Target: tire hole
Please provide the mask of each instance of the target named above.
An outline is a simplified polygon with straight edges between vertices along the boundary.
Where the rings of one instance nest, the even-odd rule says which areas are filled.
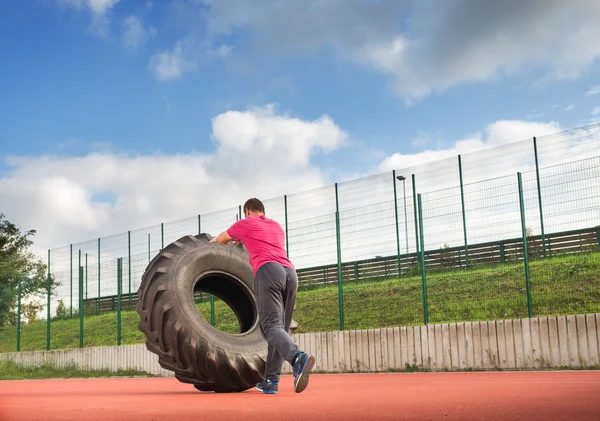
[[[248,288],[239,280],[227,274],[216,271],[201,277],[196,283],[194,289],[194,296],[197,310],[207,323],[211,324],[211,303],[210,296],[213,295],[214,309],[214,327],[223,332],[231,334],[242,334],[249,331],[255,324],[257,317],[257,313],[254,300]]]

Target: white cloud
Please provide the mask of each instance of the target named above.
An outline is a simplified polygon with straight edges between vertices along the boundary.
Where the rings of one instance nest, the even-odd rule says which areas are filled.
[[[60,4],[61,3],[79,10],[86,8],[96,14],[103,14],[111,10],[120,0],[60,0]]]
[[[585,96],[589,96],[596,95],[600,94],[600,85],[597,85],[592,87],[586,92]]]
[[[197,68],[197,45],[193,36],[177,41],[172,49],[160,52],[152,56],[148,65],[149,69],[153,71],[157,80],[164,81],[180,78],[184,74],[192,71]]]
[[[158,53],[151,57],[148,66],[158,80],[163,81],[172,80],[181,78],[184,74],[192,72],[196,70],[201,59],[210,56],[217,57],[221,59],[225,59],[231,56],[233,49],[230,45],[221,44],[216,47],[211,47],[209,42],[201,40],[197,33],[192,33],[187,36],[175,42],[172,48]]]
[[[416,2],[408,8],[408,1],[384,0],[375,3],[356,0],[307,1],[303,2],[285,1],[256,4],[252,1],[234,0],[209,1],[208,27],[215,34],[228,34],[238,29],[250,29],[257,50],[296,51],[315,51],[323,47],[330,47],[340,57],[368,65],[392,77],[395,92],[410,103],[436,92],[441,92],[458,85],[494,80],[504,76],[526,74],[531,71],[547,73],[543,80],[575,78],[585,73],[600,55],[600,44],[593,40],[600,38],[600,27],[596,17],[600,15],[600,3],[595,0],[576,0],[572,2],[547,2],[543,0],[488,2],[476,0],[462,0],[442,3],[432,0]]]
[[[232,51],[232,47],[227,45],[220,45],[219,47],[214,50],[213,49],[213,53],[222,58],[227,58],[225,57],[231,56],[230,55]]]
[[[105,38],[108,37],[110,25],[110,12],[121,0],[59,0],[59,4],[73,8],[79,11],[84,10],[88,10],[91,14],[91,21],[89,29],[94,35]]]
[[[485,135],[479,132],[463,139],[458,140],[450,147],[443,149],[431,149],[413,154],[396,153],[383,160],[375,171],[386,171],[394,169],[409,168],[422,165],[449,158],[455,158],[460,154],[466,154],[532,138],[534,136],[541,136],[561,130],[559,124],[554,122],[546,123],[528,122],[516,120],[500,120],[488,125],[485,130]],[[418,139],[423,138],[424,134],[420,132]]]
[[[214,153],[169,155],[158,154],[137,156],[107,152],[92,153],[81,157],[52,156],[7,158],[8,171],[0,181],[0,208],[12,222],[28,229],[37,229],[36,250],[42,250],[143,227],[237,206],[253,195],[265,199],[320,186],[329,182],[326,173],[311,164],[311,156],[332,151],[347,143],[348,135],[326,116],[309,121],[277,113],[273,105],[244,111],[232,111],[216,116],[213,120],[212,138],[215,144]],[[212,227],[210,233],[226,228],[225,223],[234,222],[235,210],[230,221]]]
[[[564,111],[572,111],[570,110],[574,109],[575,105],[574,104],[571,104],[567,105],[564,109]]]
[[[592,116],[593,115],[600,115],[600,106],[596,107],[591,111]]]
[[[148,42],[152,37],[156,35],[157,31],[155,27],[144,28],[143,22],[137,17],[132,15],[126,18],[123,22],[124,33],[123,38],[123,42],[127,47],[136,48]]]

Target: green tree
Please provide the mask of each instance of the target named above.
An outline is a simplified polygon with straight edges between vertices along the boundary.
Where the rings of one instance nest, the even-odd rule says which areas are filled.
[[[33,243],[29,238],[36,234],[36,230],[30,230],[23,233],[12,223],[5,219],[5,215],[0,212],[0,327],[4,326],[9,323],[14,322],[15,317],[10,315],[15,313],[18,297],[18,284],[21,279],[22,303],[33,302],[44,298],[47,291],[47,266],[28,249]],[[56,286],[55,281],[51,277],[50,281],[51,294]]]

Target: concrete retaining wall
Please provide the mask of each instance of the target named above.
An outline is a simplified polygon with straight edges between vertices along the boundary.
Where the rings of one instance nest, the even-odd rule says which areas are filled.
[[[481,370],[555,368],[563,367],[580,368],[600,365],[600,313],[581,315],[481,322],[470,322],[335,332],[324,332],[292,335],[302,349],[314,354],[317,358],[315,370],[327,372],[369,372],[405,369],[405,364],[432,371],[466,369]],[[172,372],[162,369],[159,365],[156,356],[146,350],[145,345],[131,345],[118,347],[103,347],[53,351],[26,352],[7,354],[0,354],[0,358],[8,358],[24,364],[38,364],[48,360],[61,365],[74,363],[83,368],[116,370],[121,369],[136,369],[163,376],[173,376]],[[283,373],[290,373],[291,369],[286,362]]]

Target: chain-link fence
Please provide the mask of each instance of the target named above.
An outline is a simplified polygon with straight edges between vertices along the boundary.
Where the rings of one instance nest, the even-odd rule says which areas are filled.
[[[299,324],[298,332],[373,328],[438,322],[487,320],[600,311],[600,123],[487,149],[264,201],[267,215],[281,224],[286,233],[286,249],[298,272],[300,281],[295,319]],[[0,352],[13,351],[15,342],[21,350],[141,343],[145,339],[137,328],[137,289],[146,266],[159,251],[182,236],[201,233],[218,234],[241,217],[241,205],[229,209],[49,250],[49,273],[60,285],[54,294],[39,307],[39,321],[21,324],[18,335],[15,329],[3,330]],[[239,327],[231,309],[217,297],[202,293],[195,297],[200,314],[218,328],[234,333]]]

